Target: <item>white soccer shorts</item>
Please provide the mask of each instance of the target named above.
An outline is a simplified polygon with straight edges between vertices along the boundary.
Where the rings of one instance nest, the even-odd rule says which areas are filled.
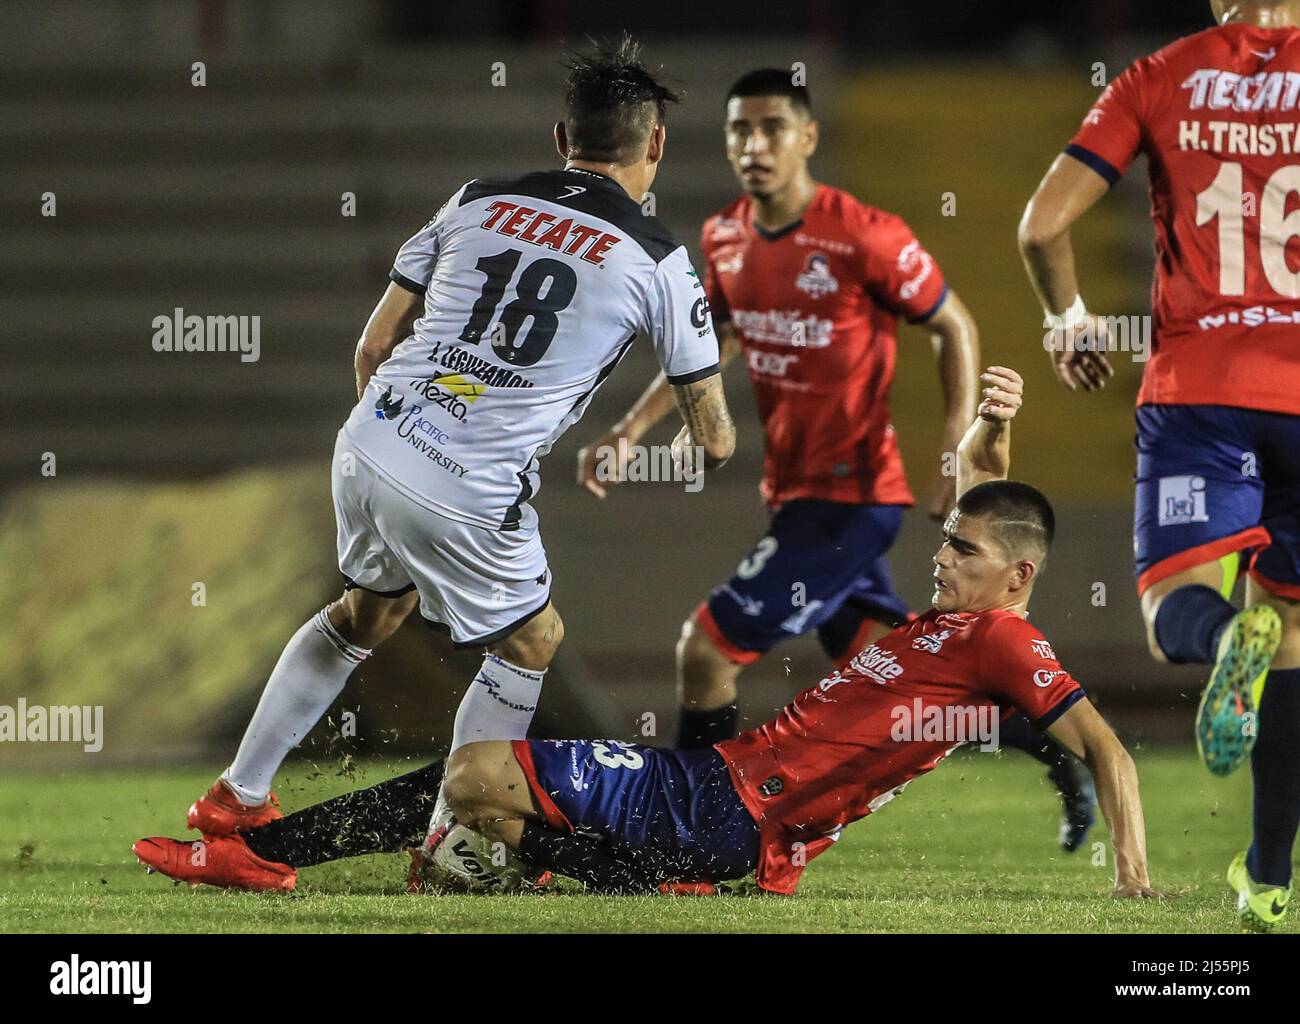
[[[338,564],[349,589],[357,587],[392,598],[415,590],[419,593],[421,615],[433,625],[447,628],[456,646],[484,646],[504,639],[547,606],[551,579],[535,512],[526,506],[517,530],[500,532],[456,521],[426,509],[401,492],[349,447],[346,437],[340,431],[332,465],[332,489],[337,529]]]

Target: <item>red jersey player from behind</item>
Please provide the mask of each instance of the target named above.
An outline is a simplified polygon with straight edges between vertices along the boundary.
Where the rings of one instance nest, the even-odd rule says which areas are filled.
[[[1109,85],[1039,187],[1022,220],[1020,238],[1027,268],[1044,307],[1058,375],[1070,389],[1097,390],[1113,372],[1100,343],[1101,327],[1080,296],[1068,229],[1122,175],[1139,152],[1147,155],[1155,237],[1152,349],[1138,397],[1135,538],[1137,581],[1152,654],[1160,660],[1213,665],[1197,716],[1198,750],[1210,771],[1225,775],[1250,756],[1254,783],[1253,842],[1227,869],[1244,926],[1269,931],[1283,920],[1291,892],[1292,850],[1300,821],[1300,212],[1300,37],[1292,2],[1212,2],[1217,25],[1138,61]],[[1238,611],[1229,600],[1240,567],[1246,568],[1245,609]]]
[[[725,128],[727,156],[745,194],[707,222],[701,232],[707,292],[724,363],[743,351],[764,429],[765,463],[761,494],[773,513],[769,527],[731,577],[698,606],[684,625],[677,653],[680,711],[677,747],[701,749],[735,734],[738,716],[737,677],[783,639],[815,631],[830,660],[839,665],[911,613],[894,589],[886,557],[912,499],[888,408],[899,316],[927,327],[935,340],[944,405],[943,449],[951,452],[973,418],[979,345],[974,320],[904,221],[812,178],[808,164],[819,138],[806,87],[794,84],[788,71],[764,68],[744,75],[728,93]],[[1061,746],[1019,717],[1002,729],[1002,744],[1021,748],[1045,763],[1066,807],[1059,840],[1066,851],[1080,848],[1095,817],[1095,798],[1086,772]],[[671,389],[662,373],[617,426],[579,455],[579,481],[603,498],[605,491],[595,469],[609,451],[626,452],[674,407]],[[928,512],[940,521],[953,504],[953,479],[936,465]]]
[[[848,663],[805,691],[768,723],[707,749],[667,750],[608,740],[482,741],[463,745],[447,760],[445,794],[458,821],[517,851],[533,868],[555,871],[603,892],[711,892],[715,883],[752,874],[765,892],[792,894],[807,863],[833,845],[845,826],[876,811],[981,728],[1018,709],[1088,763],[1115,854],[1115,896],[1158,897],[1149,882],[1142,811],[1134,762],[1027,616],[1032,590],[1044,566],[1054,530],[1053,511],[1044,496],[1026,484],[1008,481],[1010,421],[1021,404],[1022,381],[1011,369],[990,366],[978,417],[958,447],[957,502],[933,561],[933,608],[872,642]],[[439,764],[233,836],[207,838],[203,857],[195,857],[192,843],[156,838],[135,844],[141,859],[174,879],[253,889],[292,889],[298,866],[399,847],[423,834],[420,793],[427,805],[442,778]]]

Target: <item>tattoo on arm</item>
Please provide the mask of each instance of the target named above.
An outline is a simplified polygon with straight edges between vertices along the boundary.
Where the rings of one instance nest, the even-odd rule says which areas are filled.
[[[707,439],[728,438],[734,431],[734,425],[725,399],[725,395],[719,374],[698,385],[688,385],[677,389],[678,405],[695,445],[703,445]],[[725,462],[709,455],[706,448],[705,455],[705,468],[716,468]]]

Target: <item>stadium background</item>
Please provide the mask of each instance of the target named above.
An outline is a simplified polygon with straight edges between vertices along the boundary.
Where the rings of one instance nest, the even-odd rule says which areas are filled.
[[[1145,12],[1118,0],[1074,4],[929,2],[922,17],[907,3],[714,4],[479,0],[472,5],[403,2],[10,0],[0,7],[1,298],[5,429],[0,447],[0,704],[103,704],[106,746],[93,761],[71,745],[0,744],[5,769],[212,757],[229,753],[286,638],[337,591],[327,470],[333,435],[354,400],[350,355],[397,247],[467,178],[554,164],[549,130],[560,109],[559,44],[632,28],[688,99],[670,113],[668,158],[654,187],[658,215],[695,248],[700,221],[736,194],[720,136],[723,90],[744,69],[803,61],[824,136],[815,175],[905,217],[937,258],[981,326],[983,361],[1015,365],[1027,379],[1028,405],[1016,424],[1013,474],[1044,488],[1059,510],[1059,542],[1033,616],[1128,739],[1187,742],[1200,673],[1157,668],[1145,653],[1131,572],[1132,401],[1142,367],[1120,356],[1116,383],[1099,397],[1069,394],[1054,383],[1040,341],[1039,314],[1015,252],[1015,225],[1024,202],[1095,96],[1096,62],[1109,79],[1135,55],[1209,23],[1208,4],[1188,1]],[[548,681],[537,731],[643,738],[649,711],[662,743],[673,729],[673,647],[681,621],[761,535],[761,435],[740,362],[727,375],[741,436],[736,460],[695,495],[671,484],[626,484],[602,504],[573,486],[574,453],[626,407],[655,370],[648,348],[639,344],[546,462],[538,507],[569,635]],[[454,707],[477,662],[413,621],[349,685],[340,706],[357,712],[358,737],[340,746],[327,725],[314,735],[317,753],[424,751],[448,740]],[[1089,306],[1114,315],[1146,313],[1151,251],[1141,167],[1076,232]],[[892,408],[913,483],[922,500],[937,458],[939,396],[926,334],[904,330]],[[152,318],[173,311],[261,316],[261,361],[244,364],[231,354],[156,354],[150,344]],[[825,669],[815,641],[783,647],[742,677],[745,716],[755,723]],[[900,592],[923,607],[937,527],[914,510],[892,557]],[[192,61],[205,62],[206,86],[191,86]],[[42,194],[55,193],[58,215],[42,217]],[[356,216],[341,215],[343,192],[355,193]],[[492,85],[494,62],[505,66],[505,86]]]

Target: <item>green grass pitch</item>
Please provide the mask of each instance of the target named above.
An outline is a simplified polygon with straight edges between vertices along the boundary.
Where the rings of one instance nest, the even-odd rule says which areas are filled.
[[[1229,858],[1249,841],[1249,771],[1221,781],[1208,776],[1189,748],[1135,751],[1143,786],[1153,883],[1176,897],[1159,903],[1112,900],[1110,850],[1094,848],[1066,856],[1054,845],[1059,805],[1039,766],[1022,755],[961,752],[869,819],[851,826],[840,843],[809,866],[797,897],[688,898],[590,897],[566,882],[547,894],[486,897],[404,895],[405,855],[360,858],[304,870],[296,894],[268,896],[172,885],[160,876],[146,876],[129,851],[130,841],[146,834],[184,835],[183,812],[215,775],[213,768],[40,775],[10,771],[0,777],[0,930],[7,932],[578,932],[722,931],[1047,932],[1236,932],[1232,895],[1222,880]],[[350,779],[297,762],[284,770],[279,791],[286,810],[409,770],[412,764],[366,764]],[[1090,839],[1106,841],[1100,824]]]

